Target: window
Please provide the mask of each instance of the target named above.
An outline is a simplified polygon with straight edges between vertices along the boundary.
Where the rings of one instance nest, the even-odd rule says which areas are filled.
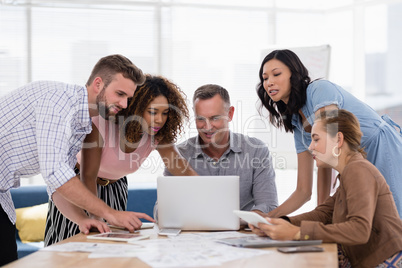
[[[282,156],[287,162],[284,168],[295,167],[295,157],[292,138],[282,134],[268,124],[259,129],[254,127],[256,121],[261,120],[257,112],[255,87],[258,82],[258,73],[264,50],[274,47],[282,48],[330,44],[331,54],[329,79],[354,93],[358,85],[363,87],[362,95],[371,106],[385,109],[387,104],[398,105],[402,102],[398,81],[402,58],[400,32],[402,24],[402,1],[364,1],[342,0],[335,1],[261,0],[246,1],[238,0],[154,0],[141,1],[131,0],[119,1],[117,5],[112,1],[48,1],[44,0],[20,1],[2,0],[0,4],[0,96],[32,80],[46,79],[81,84],[85,83],[94,64],[102,56],[117,53],[127,56],[146,73],[159,74],[166,76],[178,84],[188,97],[190,111],[192,105],[190,101],[195,88],[207,83],[216,83],[229,90],[235,110],[235,118],[231,126],[233,130],[261,138],[270,145],[278,160]],[[144,173],[160,174],[163,165],[157,154],[143,164]],[[181,140],[197,134],[193,123]],[[140,171],[135,177],[141,177]]]

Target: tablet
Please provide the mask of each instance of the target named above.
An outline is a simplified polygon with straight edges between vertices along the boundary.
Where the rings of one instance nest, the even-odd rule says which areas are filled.
[[[299,246],[297,247],[283,247],[277,248],[278,251],[284,253],[295,253],[304,252],[322,252],[325,250],[321,247],[309,246]]]
[[[219,239],[214,242],[217,242],[233,246],[240,247],[260,248],[269,247],[294,247],[310,245],[320,245],[322,242],[322,240],[300,240],[302,241],[288,240],[283,241],[281,240],[274,240],[268,237],[259,237],[255,235],[244,237],[236,237]]]
[[[254,212],[248,211],[246,211],[234,210],[233,213],[248,223],[254,225],[254,226],[258,226],[258,223],[266,223],[264,224],[272,225],[272,224],[268,222],[265,218],[258,214]]]
[[[109,233],[104,233],[93,235],[88,235],[87,238],[88,239],[106,240],[113,241],[126,241],[124,242],[140,240],[144,239],[149,238],[149,235],[144,235],[137,233],[125,233],[111,232],[107,232]]]

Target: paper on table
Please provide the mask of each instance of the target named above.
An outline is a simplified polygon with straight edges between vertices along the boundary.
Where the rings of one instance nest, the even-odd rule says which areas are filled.
[[[133,257],[137,257],[148,264],[153,267],[179,267],[219,265],[225,262],[243,258],[248,258],[264,254],[269,254],[269,251],[250,249],[236,248],[214,242],[215,240],[230,237],[243,237],[249,235],[236,232],[214,232],[207,233],[182,234],[176,237],[164,239],[157,239],[138,241],[130,243],[120,243],[116,244],[104,243],[73,242],[50,246],[40,250],[47,251],[80,252],[89,252],[89,258]]]
[[[69,242],[71,243],[66,243],[58,245],[54,245],[41,249],[41,251],[48,251],[71,252],[84,252],[93,253],[89,255],[90,258],[92,254],[100,255],[103,257],[135,257],[138,251],[143,250],[143,247],[140,245],[128,244],[118,243],[120,244],[102,243],[75,242]]]
[[[141,245],[147,250],[141,250],[136,256],[152,267],[178,267],[201,266],[219,265],[225,262],[241,258],[247,258],[264,254],[269,254],[269,251],[250,249],[240,249],[221,244],[215,243],[214,240],[229,237],[242,237],[248,235],[236,232],[216,232],[212,233],[182,234],[176,237],[164,239],[141,241],[135,243]]]

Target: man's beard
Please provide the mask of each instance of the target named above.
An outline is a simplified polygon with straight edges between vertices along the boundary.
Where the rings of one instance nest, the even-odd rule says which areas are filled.
[[[101,116],[105,119],[109,119],[109,117],[114,117],[115,115],[110,113],[110,109],[105,96],[105,86],[101,91],[96,98],[96,102],[99,114]]]

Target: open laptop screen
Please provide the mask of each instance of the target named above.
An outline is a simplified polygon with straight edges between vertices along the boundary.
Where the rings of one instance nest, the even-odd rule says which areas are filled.
[[[183,230],[238,230],[240,227],[240,222],[238,217],[234,215],[233,210],[239,209],[239,176],[167,176],[167,177],[157,177],[158,220],[159,228],[177,228]]]

